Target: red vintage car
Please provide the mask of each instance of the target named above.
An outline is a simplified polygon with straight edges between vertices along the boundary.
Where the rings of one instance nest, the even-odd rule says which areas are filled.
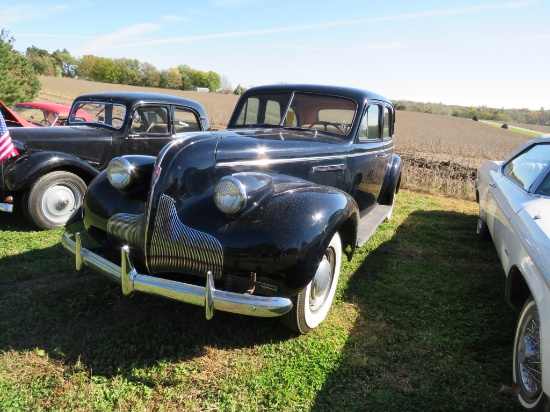
[[[64,126],[66,123],[71,107],[71,106],[61,104],[44,102],[25,102],[17,104],[11,109],[0,101],[0,109],[6,121],[8,127],[58,126]],[[88,113],[82,110],[78,110],[76,118],[82,121],[94,121],[93,117]]]

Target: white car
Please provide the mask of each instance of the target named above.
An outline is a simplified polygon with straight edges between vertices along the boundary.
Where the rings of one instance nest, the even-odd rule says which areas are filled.
[[[520,313],[514,341],[513,376],[520,403],[528,410],[547,410],[550,406],[549,398],[550,392],[550,134],[525,144],[506,161],[487,161],[479,167],[476,182],[476,196],[479,206],[478,234],[485,238],[492,238],[506,275],[506,299],[508,304]]]

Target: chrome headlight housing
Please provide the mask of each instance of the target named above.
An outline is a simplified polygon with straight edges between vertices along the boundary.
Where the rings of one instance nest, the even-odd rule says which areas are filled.
[[[232,176],[225,176],[214,186],[214,201],[219,210],[227,214],[234,214],[240,212],[246,207],[247,201],[247,192],[243,183],[238,179]]]
[[[133,178],[133,168],[129,161],[122,157],[114,157],[109,163],[107,169],[107,177],[112,186],[119,190],[123,190],[127,188],[131,185]]]
[[[241,172],[231,175],[225,176],[219,180],[214,187],[214,201],[219,210],[224,213],[230,215],[234,215],[238,213],[244,213],[251,209],[256,205],[273,190],[273,180],[268,174],[252,172]]]

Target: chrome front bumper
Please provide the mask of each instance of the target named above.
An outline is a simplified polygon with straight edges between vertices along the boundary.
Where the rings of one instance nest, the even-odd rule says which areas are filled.
[[[64,233],[62,239],[63,246],[76,257],[76,270],[81,271],[85,266],[113,281],[121,285],[123,294],[127,295],[133,293],[134,291],[163,297],[183,302],[205,307],[207,319],[212,319],[215,310],[260,317],[273,317],[280,316],[290,311],[293,305],[290,299],[279,297],[267,297],[215,290],[212,272],[207,272],[206,283],[205,287],[188,284],[137,273],[130,260],[128,247],[121,248],[121,267],[115,264],[89,250],[82,247],[80,233],[75,233],[75,240],[71,239],[68,234]]]

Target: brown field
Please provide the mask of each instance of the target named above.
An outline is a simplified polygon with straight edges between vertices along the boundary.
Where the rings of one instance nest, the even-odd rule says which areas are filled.
[[[402,187],[409,189],[443,193],[447,195],[470,199],[474,199],[474,180],[476,170],[480,163],[488,159],[503,159],[533,137],[466,119],[442,115],[401,111],[396,114],[396,149],[404,161]],[[171,94],[195,100],[204,106],[209,116],[213,129],[223,129],[227,124],[238,97],[236,95],[182,91],[90,82],[82,80],[41,77],[42,89],[36,100],[69,104],[80,94],[102,91],[144,91]],[[515,125],[544,133],[550,133],[550,127],[527,125]]]

